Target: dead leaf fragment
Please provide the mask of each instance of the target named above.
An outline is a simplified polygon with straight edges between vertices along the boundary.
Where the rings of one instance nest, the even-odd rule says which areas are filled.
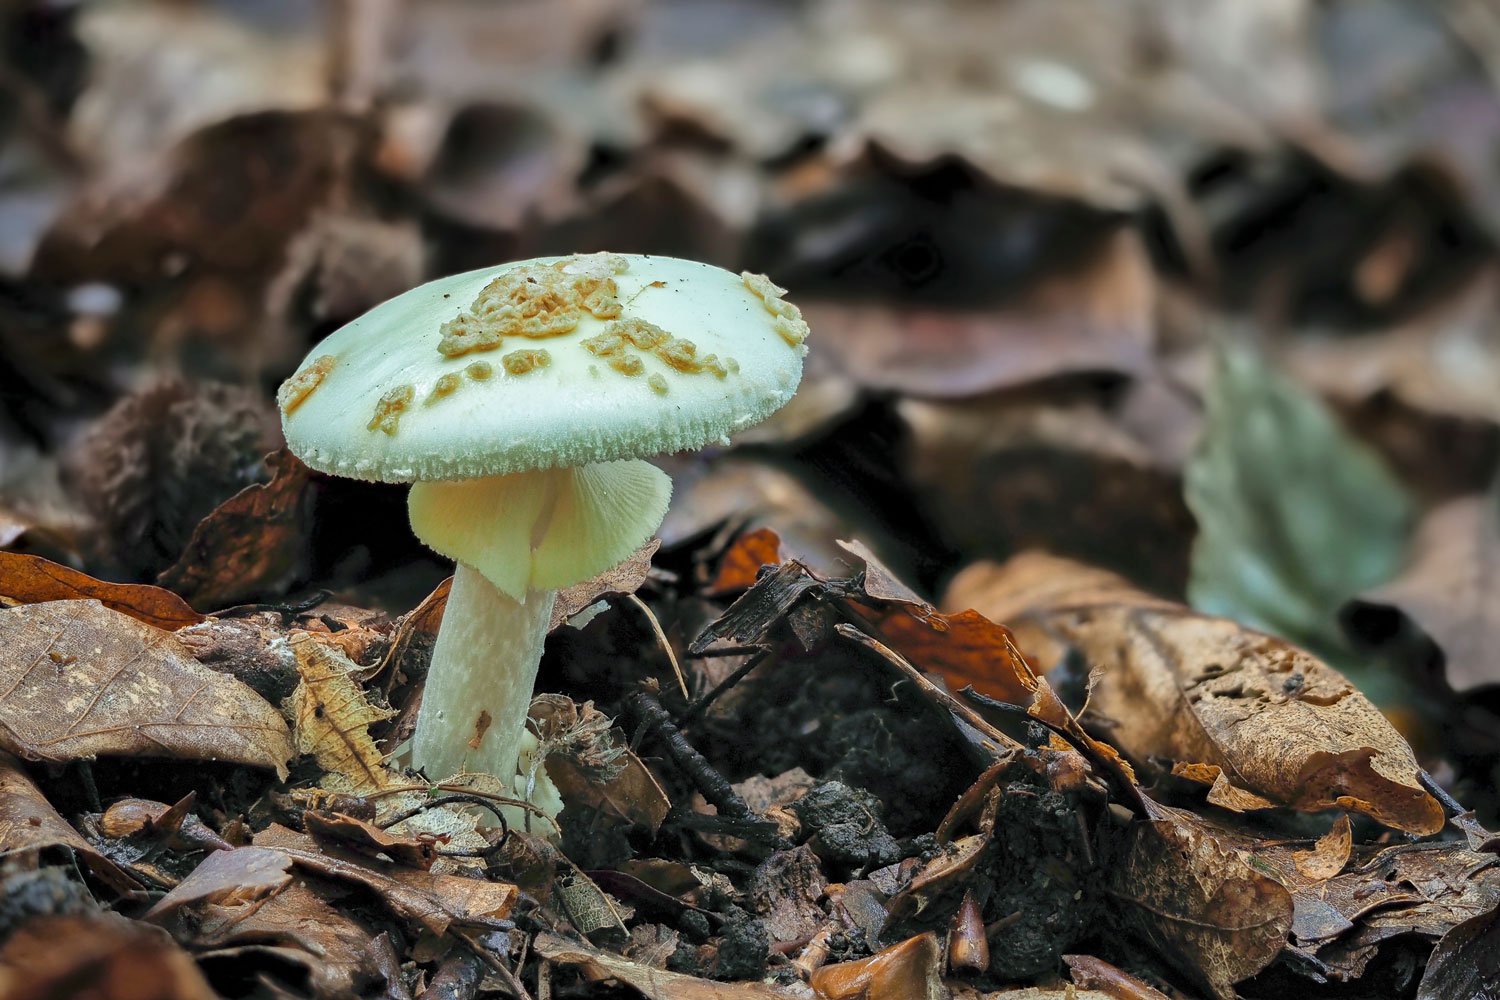
[[[1339,673],[1319,659],[1281,640],[1141,594],[1119,579],[1112,595],[1098,571],[1035,552],[1019,555],[1001,567],[956,580],[948,602],[970,604],[1013,627],[1020,645],[1051,669],[1065,647],[1074,647],[1099,674],[1090,693],[1090,709],[1112,722],[1111,742],[1137,761],[1157,756],[1200,767],[1179,772],[1219,787],[1209,800],[1230,808],[1258,808],[1257,800],[1309,811],[1339,808],[1364,813],[1390,826],[1424,836],[1439,831],[1445,823],[1442,807],[1422,788],[1413,751],[1385,717]],[[1081,573],[1086,587],[1075,602],[1062,582],[1045,589],[1055,603],[1027,603],[1025,590],[1006,580],[1011,573],[1068,578]],[[970,583],[981,579],[997,589],[994,602]]]
[[[733,542],[720,561],[718,570],[707,592],[710,596],[730,593],[747,589],[754,584],[762,567],[766,565],[780,565],[783,561],[779,535],[771,528],[760,528],[742,534]]]
[[[208,903],[228,906],[247,904],[263,898],[285,887],[291,880],[291,860],[279,851],[257,847],[244,847],[233,850],[213,852],[180,883],[158,901],[141,919],[171,927],[181,911]]]
[[[549,621],[549,631],[556,628],[570,617],[607,595],[614,594],[632,594],[643,584],[651,569],[651,559],[661,544],[660,538],[652,538],[625,561],[591,578],[557,593]]]
[[[172,630],[201,623],[206,620],[174,592],[149,585],[108,583],[38,556],[0,551],[0,596],[20,604],[33,604],[51,601],[95,599],[107,607],[159,628]]]
[[[1063,959],[1067,963],[1074,983],[1083,988],[1099,987],[1099,991],[1117,1000],[1168,1000],[1166,995],[1134,976],[1096,957],[1084,955],[1064,955]]]
[[[310,473],[305,465],[284,448],[264,458],[273,475],[269,483],[249,485],[222,503],[198,524],[177,562],[159,575],[157,582],[183,595],[199,607],[217,608],[282,586],[295,570],[302,551],[301,499]]]
[[[1294,852],[1295,863],[1299,872],[1310,881],[1319,882],[1336,876],[1348,862],[1352,846],[1352,828],[1347,814],[1339,816],[1327,833],[1320,837],[1311,850]]]
[[[282,778],[293,749],[285,722],[273,707],[242,682],[204,667],[170,634],[91,601],[54,601],[0,611],[0,746],[33,760],[70,760],[101,755],[163,756],[225,761],[275,769]]]

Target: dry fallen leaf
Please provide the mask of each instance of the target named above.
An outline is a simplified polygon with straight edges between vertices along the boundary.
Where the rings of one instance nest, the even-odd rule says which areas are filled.
[[[858,383],[878,389],[894,389],[917,397],[944,398],[976,396],[1062,374],[1110,372],[1138,375],[1148,370],[1153,336],[1150,319],[1154,298],[1154,284],[1144,250],[1134,233],[1123,230],[1104,240],[1095,258],[1074,272],[1049,277],[1032,289],[1023,302],[990,312],[895,309],[886,304],[804,306],[809,325],[818,333],[820,350],[828,350]]]
[[[286,724],[276,709],[240,681],[202,666],[171,634],[89,601],[55,601],[15,608],[0,613],[0,745],[30,760],[71,760],[101,755],[165,756],[224,761],[273,768],[284,778],[292,749]]]
[[[1475,916],[1456,926],[1443,937],[1432,954],[1418,989],[1416,1000],[1488,1000],[1500,994],[1500,908],[1494,908],[1485,913]]]
[[[628,960],[616,954],[564,939],[549,933],[541,933],[534,938],[533,946],[537,954],[550,961],[579,968],[591,980],[615,979],[627,984],[651,1000],[786,1000],[805,995],[758,982],[733,983],[717,982],[654,968]]]
[[[215,608],[277,589],[295,572],[303,548],[301,502],[310,472],[293,454],[283,449],[266,456],[265,463],[273,471],[270,483],[249,485],[219,505],[198,524],[177,562],[159,575],[157,582],[181,594],[200,607]]]
[[[0,596],[18,604],[32,604],[50,601],[95,599],[107,607],[159,628],[172,630],[201,623],[206,620],[175,593],[155,586],[109,583],[37,556],[0,551]]]
[[[298,632],[290,641],[302,679],[284,707],[293,724],[293,740],[298,754],[312,754],[326,775],[324,785],[333,790],[360,795],[407,783],[384,764],[384,757],[369,734],[369,727],[396,714],[392,709],[372,707],[356,680],[357,666],[337,647],[320,642],[312,633]]]
[[[355,855],[348,858],[325,853],[313,838],[274,824],[255,835],[254,846],[272,849],[283,854],[301,870],[328,879],[357,884],[376,894],[394,913],[420,928],[440,936],[454,923],[485,929],[502,929],[519,895],[516,885],[450,874],[440,874],[384,863]]]
[[[759,528],[739,535],[720,559],[718,571],[705,594],[712,596],[727,594],[747,589],[754,584],[762,567],[766,565],[780,565],[783,561],[780,536],[771,528]]]
[[[868,958],[825,966],[812,973],[810,984],[821,1000],[941,1000],[949,995],[941,979],[942,948],[935,934],[927,932],[889,947]]]
[[[1032,551],[1000,566],[971,567],[952,581],[946,604],[980,608],[989,618],[1010,623],[1022,648],[1051,668],[1059,663],[1062,647],[1074,647],[1099,675],[1090,691],[1090,710],[1111,722],[1110,741],[1139,762],[1158,755],[1178,762],[1177,773],[1211,785],[1209,801],[1237,810],[1280,806],[1313,811],[1339,808],[1363,813],[1395,828],[1423,835],[1439,832],[1445,821],[1442,806],[1421,787],[1414,753],[1391,724],[1343,676],[1315,657],[1282,641],[1138,592],[1121,578],[1112,589],[1096,570]],[[1009,577],[1070,579],[1081,572],[1088,589],[1073,598],[1064,583],[1049,586],[1050,601],[1033,601]]]
[[[1244,855],[1223,842],[1195,815],[1145,801],[1149,815],[1131,825],[1117,862],[1107,867],[1110,889],[1130,927],[1187,974],[1199,980],[1218,998],[1235,997],[1232,984],[1263,969],[1281,952],[1293,922],[1293,899],[1275,878],[1254,869]]]
[[[1316,883],[1336,876],[1348,862],[1352,846],[1352,826],[1346,814],[1339,817],[1327,833],[1320,837],[1311,850],[1294,852],[1294,858],[1297,869],[1306,878]]]
[[[24,864],[27,856],[53,847],[64,847],[79,854],[91,871],[122,893],[138,888],[135,880],[94,847],[59,815],[21,768],[19,762],[9,754],[0,752],[0,856]]]
[[[557,627],[573,615],[593,604],[606,595],[634,593],[644,582],[650,571],[652,557],[660,546],[660,538],[651,538],[625,561],[591,578],[557,593],[549,620],[549,631]]]
[[[53,1000],[60,997],[86,997],[96,1000],[218,1000],[190,957],[161,931],[115,914],[39,918],[20,927],[0,949],[0,995],[10,1000]]]
[[[1403,615],[1431,642],[1449,686],[1459,693],[1500,681],[1500,671],[1491,652],[1500,646],[1500,588],[1494,581],[1500,574],[1500,504],[1493,495],[1460,498],[1428,513],[1418,528],[1407,567],[1394,579],[1361,597],[1343,613],[1346,626],[1358,631],[1375,620],[1374,615],[1384,619],[1378,630],[1382,637],[1402,634],[1387,615]]]

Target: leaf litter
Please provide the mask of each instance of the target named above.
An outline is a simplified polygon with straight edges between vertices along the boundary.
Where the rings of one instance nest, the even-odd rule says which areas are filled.
[[[0,82],[19,113],[0,141],[34,175],[0,180],[7,227],[0,330],[0,658],[0,993],[47,996],[66,980],[112,998],[145,981],[166,996],[865,997],[1474,996],[1493,992],[1497,715],[1485,649],[1495,456],[1492,179],[1460,137],[1500,135],[1493,34],[1465,8],[1436,15],[1412,5],[1109,4],[1096,0],[999,5],[523,3],[492,10],[438,0],[422,10],[371,4],[320,19],[288,10],[19,12],[7,17],[40,52]],[[558,599],[538,688],[527,787],[555,784],[566,807],[552,828],[493,775],[428,784],[403,763],[451,570],[410,539],[400,490],[319,477],[278,449],[269,390],[321,334],[425,278],[513,258],[592,249],[683,255],[770,273],[829,340],[782,417],[705,454],[666,459],[679,489],[661,541]]]

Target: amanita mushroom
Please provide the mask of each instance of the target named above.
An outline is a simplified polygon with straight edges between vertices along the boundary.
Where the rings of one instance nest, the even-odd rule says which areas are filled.
[[[408,501],[412,528],[423,542],[458,563],[433,655],[412,746],[412,761],[435,781],[463,771],[486,772],[513,783],[529,704],[555,593],[623,561],[658,528],[669,502],[671,480],[641,457],[702,447],[763,419],[791,398],[800,380],[806,323],[768,279],[674,258],[596,254],[515,262],[429,282],[384,303],[325,338],[278,393],[287,443],[310,467],[333,475],[414,484]]]

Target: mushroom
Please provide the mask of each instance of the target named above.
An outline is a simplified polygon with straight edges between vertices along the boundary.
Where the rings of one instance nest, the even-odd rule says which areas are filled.
[[[412,529],[425,544],[457,563],[411,746],[411,761],[435,781],[464,771],[492,773],[511,786],[526,739],[526,719],[555,593],[622,562],[658,529],[670,499],[670,479],[642,457],[727,442],[730,433],[757,423],[788,401],[799,383],[807,324],[768,279],[674,258],[596,254],[516,262],[432,281],[384,303],[326,337],[278,393],[287,444],[308,466],[331,475],[411,484],[409,510]]]

